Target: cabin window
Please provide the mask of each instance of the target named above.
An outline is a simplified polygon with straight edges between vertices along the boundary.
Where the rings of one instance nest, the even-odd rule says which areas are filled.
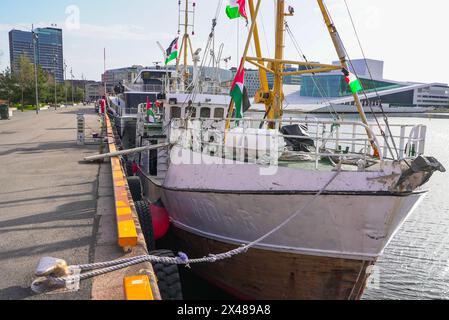
[[[214,118],[217,119],[223,119],[224,117],[224,109],[222,108],[216,108],[214,111]]]
[[[209,108],[202,108],[201,111],[200,117],[203,118],[210,118],[211,116],[211,109]]]
[[[185,115],[186,117],[190,116],[192,118],[196,118],[197,114],[196,109],[195,107],[187,107],[186,110],[186,115]]]
[[[180,119],[181,117],[181,108],[179,107],[171,107],[170,119]]]

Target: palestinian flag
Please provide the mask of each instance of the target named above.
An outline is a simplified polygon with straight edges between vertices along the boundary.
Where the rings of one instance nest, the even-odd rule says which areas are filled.
[[[241,17],[245,18],[247,21],[248,19],[246,12],[246,0],[230,0],[229,3],[226,8],[226,12],[227,16],[231,19],[235,19]]]
[[[155,123],[156,121],[154,112],[152,108],[151,101],[150,103],[148,96],[147,99],[147,112],[148,122],[151,123]]]
[[[246,87],[244,85],[245,72],[244,68],[239,68],[231,88],[231,92],[230,94],[234,101],[235,105],[235,119],[239,119],[243,118],[243,113],[247,111],[250,107],[250,103]]]
[[[166,51],[166,57],[165,65],[166,65],[170,62],[178,58],[178,41],[179,37],[177,37],[170,45],[168,49]]]
[[[353,93],[358,93],[358,92],[363,90],[363,88],[361,82],[355,75],[351,73],[346,70],[342,70],[345,75],[345,80],[348,85]]]

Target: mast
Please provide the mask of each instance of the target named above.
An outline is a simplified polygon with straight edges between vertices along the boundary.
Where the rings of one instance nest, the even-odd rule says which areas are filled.
[[[261,0],[258,0],[256,8],[254,10],[254,0],[248,0],[252,23],[248,36],[246,47],[243,56],[243,61],[251,64],[259,68],[260,74],[260,88],[257,92],[255,98],[255,103],[264,103],[266,110],[266,117],[269,129],[276,129],[276,122],[278,122],[280,128],[283,114],[283,102],[284,98],[283,87],[283,80],[285,76],[295,75],[323,73],[337,70],[341,70],[341,66],[337,66],[333,65],[289,60],[284,60],[284,50],[285,44],[284,40],[285,28],[285,18],[294,15],[294,9],[289,7],[287,13],[285,10],[285,0],[276,0],[276,25],[275,58],[265,58],[262,54],[257,24],[258,13]],[[285,71],[284,64],[289,64],[306,67],[305,70],[291,71]],[[230,127],[231,118],[234,110],[234,102],[231,101],[228,112],[228,120],[226,126],[227,131]],[[254,39],[256,57],[247,56],[249,46],[251,39]],[[272,90],[269,89],[267,75],[269,73],[273,74],[274,80],[274,85]],[[243,62],[239,68],[243,68]]]
[[[251,39],[256,28],[256,24],[257,18],[261,4],[261,0],[257,0],[257,3],[255,11],[253,16],[252,19],[251,25],[246,43],[242,59],[238,70],[236,74],[239,74],[242,70],[243,69],[245,64],[245,60],[247,60],[247,56],[249,48],[251,43]],[[224,139],[226,142],[226,131],[230,129],[231,123],[231,119],[234,111],[235,105],[235,104],[232,98],[229,106],[227,119],[225,129],[225,135]]]
[[[277,3],[276,28],[275,42],[276,42],[275,58],[275,62],[273,63],[274,79],[274,85],[273,90],[274,96],[272,112],[272,115],[269,115],[269,120],[270,118],[277,119],[281,119],[283,114],[283,109],[282,111],[284,97],[283,90],[283,79],[284,77],[282,73],[284,70],[284,65],[283,61],[284,55],[284,51],[285,43],[284,45],[285,19],[285,0],[278,0]],[[274,126],[271,123],[270,126]]]
[[[267,71],[263,68],[259,68],[259,75],[261,88],[256,94],[255,98],[257,103],[264,103],[267,101],[262,98],[265,96],[270,96],[270,91],[268,83]],[[262,52],[261,48],[258,28],[256,20],[254,5],[254,0],[249,0],[248,2],[249,6],[250,14],[252,20],[255,24],[253,34],[256,54],[258,58],[262,58]],[[267,115],[270,110],[268,103],[266,106]],[[258,63],[262,64],[264,62],[259,59]]]
[[[325,5],[323,0],[317,0],[328,30],[335,48],[341,64],[343,68],[349,71],[347,58],[345,49],[339,34],[333,22]],[[359,114],[362,122],[366,125],[368,125],[368,121],[365,113],[360,101],[358,94],[355,92],[353,92],[353,97]],[[367,134],[371,141],[371,145],[374,151],[374,156],[378,157],[379,153],[378,149],[374,142],[373,138],[370,132],[367,129]]]
[[[188,18],[189,20],[188,9],[189,1],[187,0],[185,0],[185,14],[184,35],[183,39],[184,55],[184,78],[185,84],[187,81],[188,73],[187,68],[187,64],[188,54],[187,47],[189,39],[188,28]]]
[[[181,8],[182,1],[179,0],[179,29],[179,33],[183,26],[184,32],[180,49],[176,65],[176,69],[179,73],[179,67],[181,58],[182,56],[184,67],[182,77],[184,86],[187,86],[188,81],[189,77],[188,64],[188,51],[189,49],[192,58],[194,54],[193,49],[189,33],[189,27],[194,28],[194,23],[190,23],[190,14],[194,20],[194,17],[196,4],[194,1],[192,4],[192,10],[190,10],[190,0],[185,0],[185,7],[183,11]],[[184,13],[184,20],[185,21],[181,22],[181,14]],[[194,32],[192,29],[192,35]]]

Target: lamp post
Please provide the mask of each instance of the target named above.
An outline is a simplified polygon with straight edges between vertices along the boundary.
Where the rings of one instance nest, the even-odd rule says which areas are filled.
[[[65,103],[66,107],[68,103],[68,92],[66,83],[67,77],[67,65],[65,59],[64,62],[64,82],[65,98]]]
[[[72,97],[72,106],[76,105],[74,103],[74,80],[73,71],[72,67],[70,72],[71,74],[71,78],[72,82],[71,80]]]
[[[54,83],[55,85],[54,90],[55,106],[55,110],[57,110],[57,82],[56,78],[57,68],[57,61],[58,57],[56,53],[54,56]]]
[[[35,84],[35,88],[36,108],[36,114],[39,114],[39,102],[38,83],[38,77],[37,62],[36,51],[38,36],[34,31],[34,25],[32,25],[32,40],[33,46],[34,66]]]
[[[82,78],[83,90],[83,99],[82,103],[86,102],[86,80],[84,76],[84,74],[82,74]]]

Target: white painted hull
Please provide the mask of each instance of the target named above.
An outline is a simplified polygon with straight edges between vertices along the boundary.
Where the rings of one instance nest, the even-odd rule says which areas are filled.
[[[380,256],[389,242],[424,194],[413,194],[405,197],[387,196],[344,195],[322,195],[314,203],[287,226],[260,244],[258,248],[299,254],[351,259],[374,260]],[[312,199],[314,195],[278,195],[209,193],[165,190],[163,192],[163,200],[175,226],[196,235],[230,244],[242,244],[254,241],[287,219],[290,215]]]
[[[283,168],[279,167],[276,175],[266,176],[258,174],[259,166],[254,164],[209,164],[171,164],[162,188],[162,198],[176,227],[196,235],[230,244],[240,244],[252,242],[273,229],[314,198],[316,194],[336,172]],[[406,219],[411,214],[426,192],[404,193],[395,193],[390,191],[400,175],[393,166],[382,171],[364,172],[342,172],[323,194],[319,197],[291,223],[259,245],[259,249],[288,252],[298,254],[373,261],[378,258]]]

